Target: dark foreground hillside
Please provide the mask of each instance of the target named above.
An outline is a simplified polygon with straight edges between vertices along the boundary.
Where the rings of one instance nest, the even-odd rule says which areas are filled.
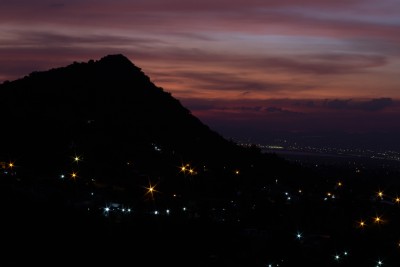
[[[179,195],[167,198],[164,191],[154,192],[154,198],[145,198],[149,190],[144,189],[141,194],[133,192],[132,198],[115,199],[115,192],[62,180],[35,183],[10,176],[2,176],[1,184],[2,218],[2,266],[40,265],[45,266],[65,264],[87,264],[92,266],[108,264],[115,266],[135,265],[158,266],[320,266],[380,266],[377,262],[382,261],[387,266],[397,266],[400,260],[399,253],[400,234],[398,230],[400,205],[395,192],[399,189],[398,172],[369,170],[355,176],[350,169],[336,171],[328,168],[318,173],[322,176],[314,184],[306,183],[300,187],[287,181],[267,182],[262,186],[237,188],[236,194],[227,195],[224,191],[221,195],[191,194],[189,190],[182,190]],[[305,177],[300,174],[295,177],[301,182]],[[331,175],[323,174],[328,169]]]
[[[0,266],[61,266],[65,265],[112,266],[244,266],[248,267],[311,266],[399,266],[400,260],[400,198],[399,169],[385,166],[375,169],[353,164],[341,166],[302,167],[286,161],[273,154],[263,154],[255,147],[242,147],[225,139],[202,123],[168,93],[154,85],[141,71],[122,55],[111,55],[98,60],[32,74],[21,79],[0,85],[0,112],[8,115],[3,119],[4,130],[0,132],[0,199],[2,207]]]
[[[227,140],[204,124],[169,93],[153,84],[146,75],[123,55],[108,55],[99,60],[80,63],[76,62],[68,66],[41,72],[33,72],[24,78],[0,84],[0,114],[7,114],[1,118],[4,130],[0,132],[1,160],[11,160],[24,167],[20,170],[31,176],[49,177],[58,175],[66,169],[72,173],[70,157],[79,156],[84,160],[84,166],[80,170],[82,175],[100,180],[113,182],[118,178],[112,177],[125,178],[131,174],[126,172],[126,164],[131,161],[139,168],[154,169],[151,165],[155,157],[183,161],[195,160],[198,165],[221,165],[234,164],[245,161],[257,155],[253,151],[238,146]]]

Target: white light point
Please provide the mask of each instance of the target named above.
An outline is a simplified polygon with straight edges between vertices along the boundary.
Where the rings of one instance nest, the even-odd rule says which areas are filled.
[[[302,233],[299,232],[296,234],[296,238],[300,240],[301,238],[302,240]]]

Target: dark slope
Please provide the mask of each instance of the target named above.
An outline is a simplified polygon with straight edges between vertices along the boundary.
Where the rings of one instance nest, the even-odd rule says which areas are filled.
[[[122,55],[109,55],[97,61],[91,60],[86,63],[74,63],[66,67],[40,72],[34,72],[21,79],[0,85],[0,112],[3,116],[3,129],[0,134],[1,156],[14,160],[30,175],[53,176],[67,169],[72,156],[76,154],[83,156],[85,169],[80,168],[86,175],[94,176],[98,179],[109,179],[110,175],[121,177],[126,174],[126,163],[131,162],[148,170],[162,169],[161,164],[169,164],[172,159],[184,162],[196,162],[197,166],[233,166],[237,164],[254,164],[254,161],[266,158],[253,149],[245,149],[228,141],[205,125],[169,93],[153,84],[142,71]]]
[[[0,137],[0,198],[2,210],[0,266],[49,266],[85,264],[92,266],[195,266],[199,267],[318,266],[373,266],[380,259],[384,260],[383,266],[399,266],[398,239],[399,206],[390,199],[390,195],[396,196],[399,187],[398,170],[391,172],[387,169],[371,170],[362,165],[326,166],[319,164],[311,170],[295,167],[273,156],[261,154],[255,147],[247,149],[235,145],[208,128],[168,93],[151,83],[148,77],[123,56],[114,55],[86,63],[75,63],[64,68],[32,73],[27,77],[0,85],[0,111],[2,115]],[[383,223],[375,226],[373,220],[378,215],[383,215]],[[179,167],[187,164],[194,171],[193,175],[187,171],[181,171]],[[356,226],[361,218],[366,220],[365,230]],[[379,188],[385,191],[384,197],[373,197]],[[149,183],[155,186],[154,198],[148,191]],[[15,161],[15,166],[11,168],[2,161]],[[81,155],[81,162],[73,162],[74,155]],[[72,180],[70,175],[72,171],[78,172],[78,177]],[[65,179],[60,179],[60,173],[65,173]],[[339,260],[333,257],[342,253]]]

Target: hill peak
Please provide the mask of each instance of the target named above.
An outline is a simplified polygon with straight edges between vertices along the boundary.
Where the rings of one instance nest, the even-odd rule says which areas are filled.
[[[129,61],[129,59],[125,56],[122,54],[111,54],[107,55],[101,58],[100,61],[103,60],[122,60],[127,61],[125,60]]]
[[[132,161],[142,162],[147,154],[149,163],[153,160],[154,146],[164,153],[158,157],[189,159],[203,165],[207,162],[217,162],[221,164],[222,159],[226,160],[241,150],[205,125],[169,93],[152,83],[148,77],[124,55],[120,54],[106,55],[98,60],[90,60],[86,62],[75,62],[67,66],[40,72],[33,72],[21,79],[0,85],[0,113],[9,115],[3,125],[8,125],[9,130],[0,133],[0,145],[4,153],[14,155],[28,168],[35,169],[39,152],[41,156],[52,155],[51,172],[64,168],[62,161],[70,155],[77,153],[85,154],[87,164],[97,177],[108,177],[124,163]]]
[[[115,64],[126,65],[135,66],[127,57],[122,54],[111,54],[103,57],[99,60],[97,62],[101,63],[114,65]],[[88,61],[91,62],[93,61]]]

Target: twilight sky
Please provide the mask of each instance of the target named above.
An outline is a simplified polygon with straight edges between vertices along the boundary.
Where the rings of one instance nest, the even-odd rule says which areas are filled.
[[[75,61],[97,60],[106,55],[122,53],[145,72],[156,85],[171,93],[205,123],[227,137],[243,138],[247,137],[256,141],[269,132],[379,132],[400,133],[400,0],[343,0],[331,1],[309,0],[99,0],[0,0],[0,82],[20,78],[32,72],[68,65]]]

